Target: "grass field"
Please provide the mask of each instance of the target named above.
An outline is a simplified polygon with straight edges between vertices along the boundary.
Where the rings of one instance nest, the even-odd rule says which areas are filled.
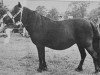
[[[21,35],[19,34],[13,34],[12,36],[9,44],[4,45],[4,39],[6,38],[1,37],[0,40],[0,75],[94,75],[92,74],[94,71],[94,67],[91,56],[87,53],[87,56],[84,63],[83,68],[84,70],[81,72],[77,72],[73,70],[78,66],[80,59],[80,54],[76,45],[72,46],[72,47],[65,50],[59,51],[54,50],[47,48],[46,49],[46,60],[48,68],[48,71],[42,72],[43,73],[39,73],[35,70],[38,68],[38,63],[39,63],[38,59],[37,50],[35,46],[31,41],[30,38],[21,37]]]

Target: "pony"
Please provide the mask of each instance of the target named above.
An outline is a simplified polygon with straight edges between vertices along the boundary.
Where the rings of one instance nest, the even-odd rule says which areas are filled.
[[[54,21],[37,13],[37,12],[30,9],[26,7],[22,7],[21,3],[19,1],[18,4],[14,6],[14,7],[11,12],[12,15],[17,17],[12,18],[16,21],[15,22],[21,21],[19,22],[22,22],[28,32],[33,43],[36,45],[38,53],[39,61],[39,68],[36,70],[39,72],[46,71],[47,69],[47,65],[45,59],[45,47],[48,47],[55,50],[64,50],[70,47],[75,44],[77,44],[81,56],[81,60],[78,66],[75,70],[78,71],[82,71],[83,69],[82,67],[86,56],[86,52],[85,49],[86,49],[88,53],[92,56],[95,68],[95,73],[98,73],[100,70],[100,50],[99,45],[100,37],[98,31],[93,23],[84,19],[76,18],[78,19],[71,19],[59,21]]]

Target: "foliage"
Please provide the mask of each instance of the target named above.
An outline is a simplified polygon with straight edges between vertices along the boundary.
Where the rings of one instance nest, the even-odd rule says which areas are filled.
[[[2,3],[0,3],[0,17],[1,19],[4,14],[5,14],[8,9],[6,6],[2,5]]]
[[[96,23],[98,20],[99,17],[100,19],[100,7],[97,8],[92,10],[88,15],[89,20],[91,20]]]
[[[44,7],[46,6],[38,6],[37,5],[36,10],[40,15],[45,16],[53,20],[58,20],[59,13],[56,8],[52,8],[51,10],[47,11],[48,10]]]
[[[46,12],[47,14],[45,6],[38,6],[37,5],[36,10],[40,15],[45,16],[46,16]]]
[[[90,3],[91,2],[85,1],[74,1],[70,3],[69,6],[72,10],[70,11],[66,11],[65,14],[65,19],[69,14],[75,18],[84,18],[84,17],[86,14],[86,9]]]
[[[68,19],[68,16],[72,15],[71,14],[71,12],[69,11],[67,11],[63,14],[65,14],[64,17],[64,19]]]
[[[47,17],[53,20],[58,20],[59,18],[59,13],[56,8],[52,8],[48,13],[46,16]]]

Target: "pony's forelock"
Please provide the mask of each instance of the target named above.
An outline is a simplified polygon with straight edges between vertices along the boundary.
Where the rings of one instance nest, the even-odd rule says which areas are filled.
[[[20,2],[18,2],[18,7],[20,7],[21,9],[22,6]]]

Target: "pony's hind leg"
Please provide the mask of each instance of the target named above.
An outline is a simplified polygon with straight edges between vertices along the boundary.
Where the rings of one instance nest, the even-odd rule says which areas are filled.
[[[78,72],[84,70],[82,68],[86,55],[85,49],[81,46],[78,44],[76,45],[78,46],[81,57],[81,60],[78,66],[75,70],[78,71]]]
[[[95,68],[95,73],[99,72],[100,70],[98,63],[99,59],[98,61],[98,57],[97,53],[93,48],[92,42],[86,49],[91,56],[92,56]]]

